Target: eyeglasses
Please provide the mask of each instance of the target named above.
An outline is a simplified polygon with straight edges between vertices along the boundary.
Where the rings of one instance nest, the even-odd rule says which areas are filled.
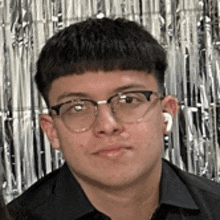
[[[151,107],[158,99],[162,99],[158,92],[148,91],[130,91],[121,93],[115,95],[106,100],[96,101],[84,98],[76,98],[57,105],[53,106],[49,109],[50,113],[53,111],[59,116],[65,125],[68,129],[74,132],[80,132],[85,131],[91,128],[96,120],[98,113],[98,106],[104,104],[109,105],[112,114],[116,120],[125,123],[132,123],[137,122],[142,120]]]

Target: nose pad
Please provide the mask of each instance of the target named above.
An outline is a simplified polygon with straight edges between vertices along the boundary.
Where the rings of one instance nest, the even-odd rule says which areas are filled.
[[[114,134],[118,134],[122,132],[123,130],[123,126],[121,122],[114,117],[114,114],[109,106],[105,105],[101,106],[99,106],[98,111],[96,118],[96,120],[94,126],[94,130],[97,135],[104,134],[110,135]]]

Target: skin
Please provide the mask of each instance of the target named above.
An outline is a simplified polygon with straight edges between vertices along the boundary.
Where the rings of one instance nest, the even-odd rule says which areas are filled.
[[[69,130],[58,116],[41,115],[41,126],[54,149],[61,150],[69,167],[93,205],[99,210],[116,220],[119,219],[148,219],[153,213],[159,202],[159,185],[161,174],[161,147],[164,134],[169,134],[166,131],[166,123],[162,112],[168,112],[174,118],[178,110],[176,99],[171,96],[167,96],[162,100],[158,99],[145,116],[141,122],[129,124],[123,123],[116,121],[107,105],[100,105],[99,110],[98,117],[94,124],[89,130],[79,133],[75,133]],[[49,101],[51,106],[71,99],[68,94],[73,93],[82,93],[95,101],[104,100],[117,93],[122,87],[131,86],[131,88],[123,91],[132,90],[145,90],[158,91],[158,87],[154,76],[145,72],[137,71],[121,71],[117,70],[112,72],[104,72],[100,71],[97,73],[87,72],[82,75],[71,75],[58,78],[53,82],[49,95]]]

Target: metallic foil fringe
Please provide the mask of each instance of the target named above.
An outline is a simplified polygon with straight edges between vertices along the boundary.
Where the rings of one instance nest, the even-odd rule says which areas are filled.
[[[167,94],[172,94],[179,100],[180,112],[174,123],[173,133],[170,137],[166,137],[164,143],[164,157],[171,161],[182,169],[201,176],[220,182],[220,165],[219,148],[220,138],[219,134],[220,118],[220,40],[219,32],[220,26],[220,0],[214,0],[91,0],[0,0],[0,143],[0,161],[1,183],[6,201],[8,202],[19,195],[36,181],[47,173],[59,167],[64,161],[61,153],[50,149],[50,145],[40,129],[39,124],[39,115],[45,108],[45,104],[36,89],[33,78],[35,73],[35,64],[40,50],[47,39],[60,29],[72,23],[91,17],[122,17],[142,23],[158,40],[167,50],[170,67],[167,72],[166,83]]]

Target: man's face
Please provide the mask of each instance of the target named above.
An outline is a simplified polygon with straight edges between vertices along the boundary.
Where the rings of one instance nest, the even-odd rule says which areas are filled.
[[[71,170],[78,180],[91,184],[113,187],[124,187],[159,174],[161,166],[161,149],[163,136],[165,132],[165,124],[163,115],[163,111],[167,111],[173,114],[170,100],[166,98],[162,100],[158,99],[145,116],[142,121],[134,123],[123,123],[116,120],[107,104],[103,104],[98,107],[98,116],[94,124],[89,130],[81,132],[74,132],[69,130],[64,124],[60,117],[56,115],[52,117],[43,115],[41,119],[41,126],[46,133],[53,147],[62,151],[66,161]],[[49,95],[49,101],[51,106],[70,100],[72,96],[76,98],[78,94],[83,94],[84,97],[96,101],[105,100],[114,95],[120,90],[119,92],[141,90],[148,90],[158,92],[158,87],[153,75],[138,71],[121,71],[117,70],[112,72],[97,72],[99,73],[87,72],[82,75],[71,75],[59,78],[53,82]]]

